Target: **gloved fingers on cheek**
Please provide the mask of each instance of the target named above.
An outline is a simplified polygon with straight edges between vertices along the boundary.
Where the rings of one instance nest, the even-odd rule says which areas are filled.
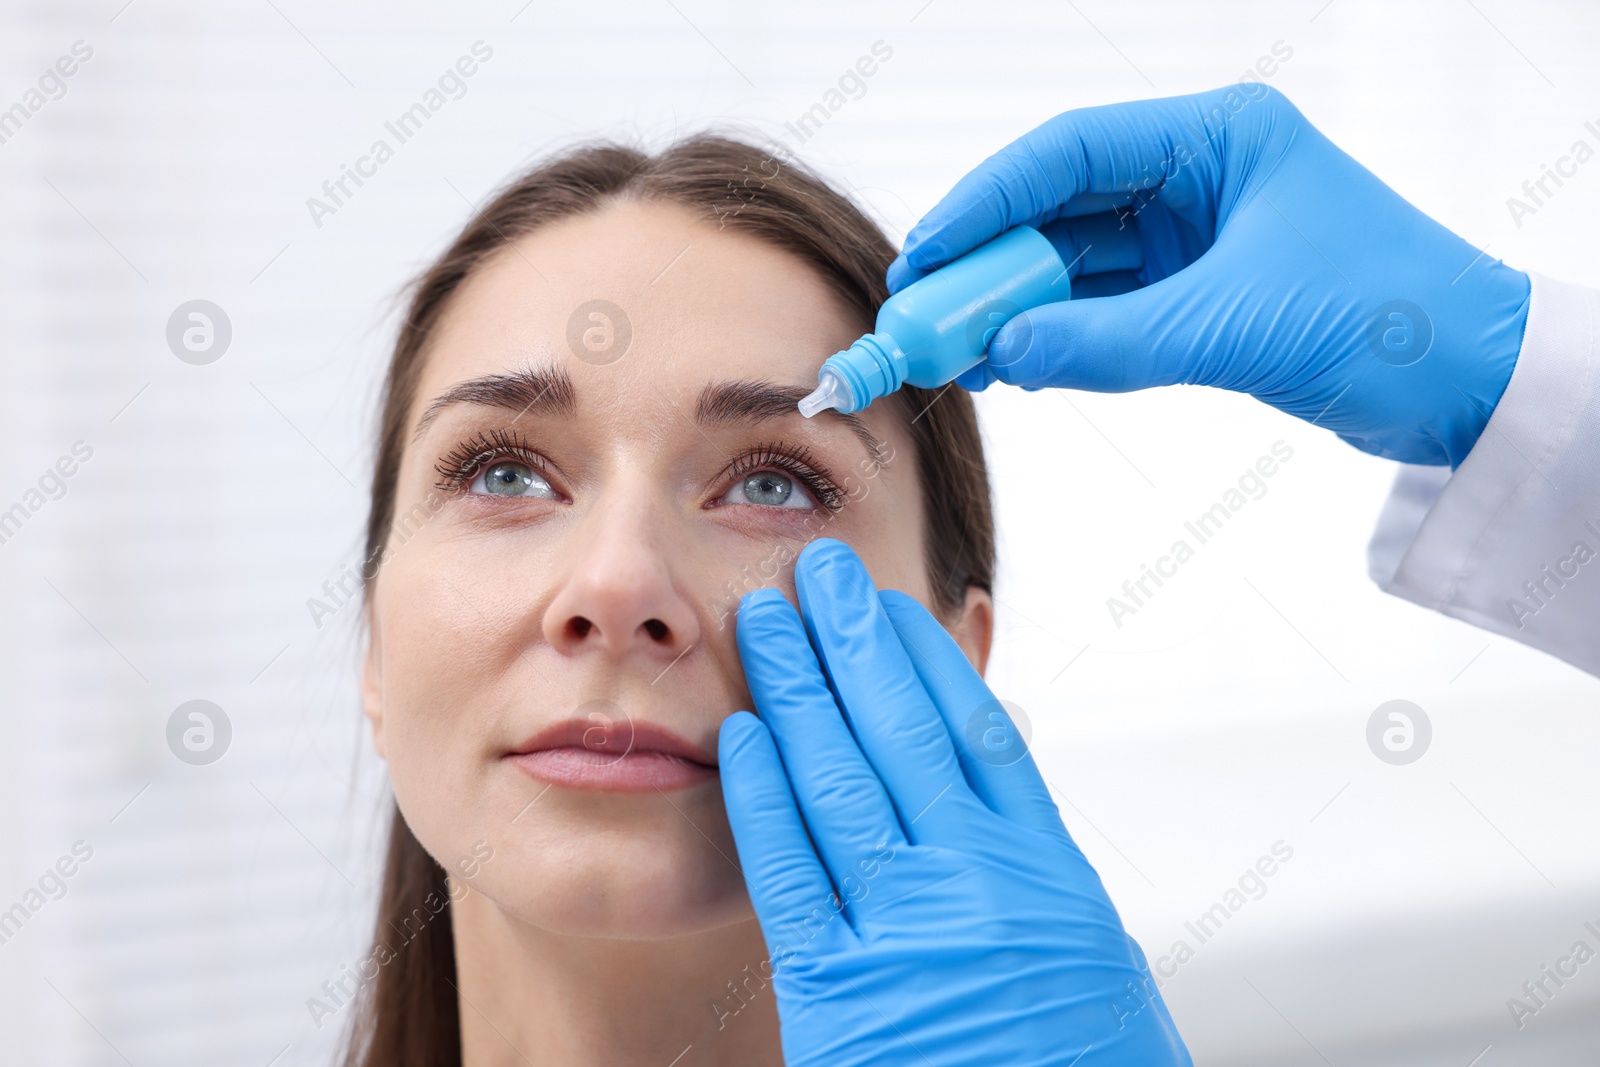
[[[1128,943],[1130,956],[1138,969],[1147,975],[1151,972],[1143,948],[1132,935],[1128,934],[1126,938]]]
[[[818,539],[801,552],[795,577],[806,627],[860,747],[882,781],[904,827],[917,823],[913,842],[951,841],[959,834],[961,822],[977,804],[960,769],[948,733],[887,617],[865,568],[848,546],[831,539]]]
[[[718,757],[723,795],[742,870],[753,904],[770,947],[794,924],[831,899],[832,886],[808,839],[786,775],[769,732],[755,716],[741,710],[723,721],[719,733]]]
[[[1153,1004],[1158,1016],[1161,1030],[1169,1035],[1179,1063],[1192,1065],[1167,1007],[1159,991],[1151,990],[1153,994]],[[1132,935],[1127,935],[1127,939],[1134,964],[1147,981],[1153,984],[1154,979],[1143,949]]]
[[[879,844],[904,842],[896,811],[884,786],[841,715],[798,615],[776,589],[747,594],[740,606],[736,634],[747,683],[789,775],[798,805],[829,871],[850,871]]]
[[[1027,739],[945,629],[917,600],[895,590],[879,594],[886,612],[943,721],[972,790],[992,811],[1022,826],[1053,833],[1064,832],[1058,810],[1027,746]]]

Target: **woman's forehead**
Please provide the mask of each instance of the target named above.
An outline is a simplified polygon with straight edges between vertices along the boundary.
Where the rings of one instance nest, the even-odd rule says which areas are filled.
[[[469,275],[452,297],[433,332],[410,421],[414,423],[431,401],[460,382],[537,367],[562,367],[579,395],[647,405],[667,400],[680,405],[711,383],[734,380],[762,381],[810,390],[821,362],[871,326],[856,320],[819,274],[799,258],[732,226],[721,228],[673,204],[621,202],[596,213],[550,223],[495,253]]]

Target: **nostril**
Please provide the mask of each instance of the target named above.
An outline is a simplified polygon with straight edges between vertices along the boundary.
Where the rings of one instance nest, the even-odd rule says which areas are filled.
[[[658,619],[653,618],[646,621],[643,626],[649,636],[658,643],[666,640],[670,632],[666,624]]]
[[[592,621],[580,616],[575,616],[568,621],[567,626],[568,633],[575,639],[581,639],[587,635],[593,627]]]

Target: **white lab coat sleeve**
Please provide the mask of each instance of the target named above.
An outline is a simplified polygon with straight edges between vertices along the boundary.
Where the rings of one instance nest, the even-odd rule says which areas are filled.
[[[1369,545],[1369,573],[1383,590],[1553,654],[1586,671],[1600,676],[1600,292],[1534,275],[1523,344],[1510,381],[1479,440],[1453,474],[1447,467],[1402,466]]]

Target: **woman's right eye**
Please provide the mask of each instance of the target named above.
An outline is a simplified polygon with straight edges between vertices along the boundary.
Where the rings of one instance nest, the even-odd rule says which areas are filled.
[[[501,460],[486,465],[473,479],[469,487],[470,492],[507,497],[525,497],[555,499],[557,495],[548,481],[529,464],[511,460]]]

